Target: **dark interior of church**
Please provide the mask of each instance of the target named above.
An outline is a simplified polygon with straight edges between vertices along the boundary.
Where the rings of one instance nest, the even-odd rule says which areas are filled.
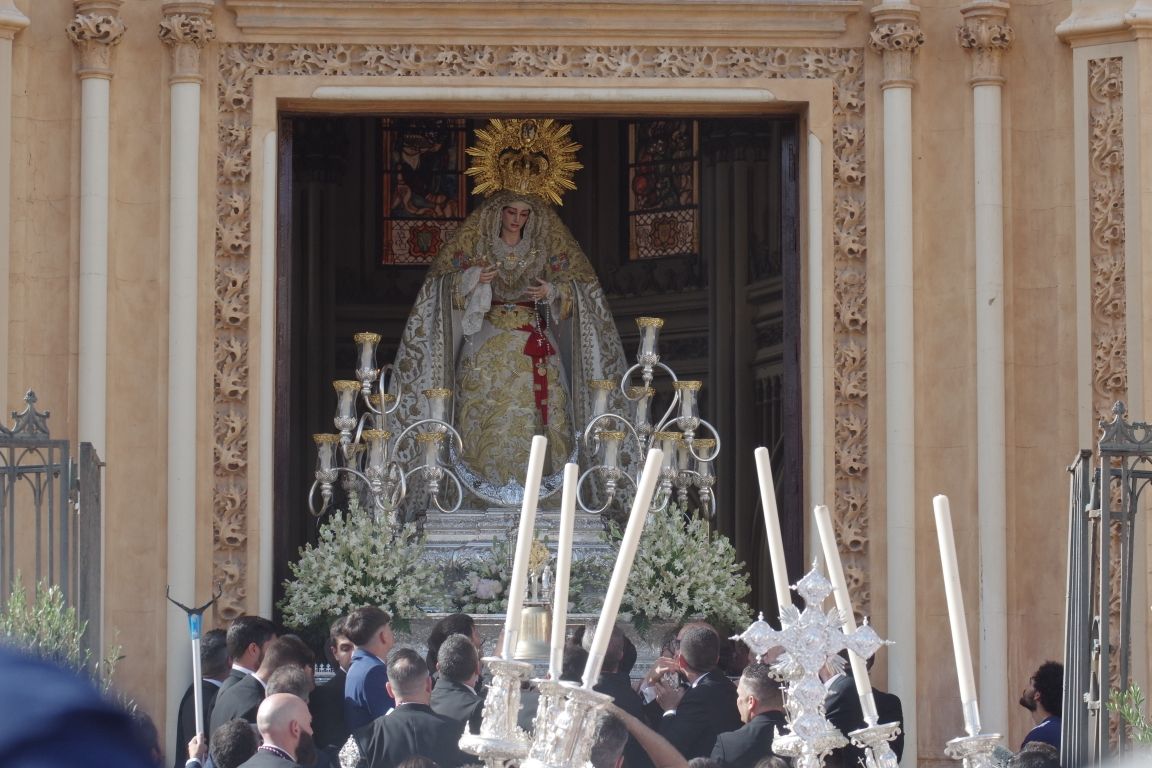
[[[634,319],[645,314],[664,318],[660,354],[681,378],[702,380],[701,416],[716,426],[724,444],[716,464],[718,509],[714,527],[729,536],[752,574],[751,606],[769,615],[776,613],[753,455],[755,446],[770,447],[790,576],[796,578],[803,572],[803,421],[801,375],[801,296],[799,119],[788,116],[588,118],[574,120],[571,136],[580,146],[575,185],[557,209],[597,271],[630,359],[639,338]],[[403,206],[392,185],[401,142],[415,134],[450,145],[448,163],[459,177],[458,193],[439,196],[437,208],[446,219],[466,216],[473,195],[459,166],[467,163],[462,150],[487,117],[282,114],[280,134],[277,294],[276,507],[275,584],[281,584],[300,545],[316,536],[317,524],[304,502],[316,459],[311,434],[332,431],[333,378],[354,378],[356,331],[382,333],[377,362],[390,362],[427,265],[411,253],[396,255],[394,212]],[[657,250],[638,248],[631,234],[639,203],[646,200],[686,224],[677,243],[666,237]],[[414,249],[436,247],[436,238],[411,241]],[[667,403],[671,387],[664,386],[656,395]]]

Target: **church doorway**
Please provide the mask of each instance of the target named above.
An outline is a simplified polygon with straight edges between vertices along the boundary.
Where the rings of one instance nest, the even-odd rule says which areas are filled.
[[[587,118],[573,121],[572,138],[583,146],[577,156],[583,167],[558,211],[596,268],[631,362],[639,338],[634,319],[647,314],[665,318],[660,352],[681,378],[702,379],[701,416],[716,425],[725,444],[715,467],[719,505],[714,527],[729,536],[752,573],[751,605],[769,615],[776,611],[752,450],[762,444],[772,451],[789,572],[794,579],[802,573],[804,548],[799,215],[799,119],[786,115],[764,117]],[[275,600],[301,545],[316,538],[318,524],[305,503],[315,463],[312,433],[333,431],[333,380],[354,378],[356,331],[380,332],[379,362],[390,362],[427,267],[410,253],[397,257],[397,224],[387,213],[400,205],[387,174],[399,142],[436,120],[424,137],[455,130],[470,145],[473,129],[487,121],[479,115],[448,119],[441,116],[323,115],[311,113],[281,115],[277,289],[277,367],[274,558]],[[655,185],[691,172],[691,206],[681,194],[668,211],[694,227],[690,239],[666,238],[646,253],[633,236],[640,195],[659,200]],[[660,159],[673,139],[691,154]],[[436,245],[410,238],[415,250]],[[445,206],[447,216],[468,213]]]

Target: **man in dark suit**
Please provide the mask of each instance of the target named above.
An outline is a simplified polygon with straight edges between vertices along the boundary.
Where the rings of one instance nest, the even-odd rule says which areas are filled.
[[[311,650],[295,635],[286,635],[275,640],[270,644],[257,671],[229,688],[222,690],[217,697],[211,719],[212,731],[231,719],[239,718],[256,723],[258,708],[265,699],[267,682],[273,673],[279,669],[290,665],[299,667],[311,673],[314,660]]]
[[[436,713],[467,725],[471,733],[479,733],[484,697],[477,693],[476,686],[480,671],[478,651],[469,638],[460,634],[454,634],[445,639],[438,648],[437,663],[438,676],[431,694],[430,705]]]
[[[611,696],[615,705],[629,714],[642,720],[645,718],[643,702],[640,696],[633,688],[628,674],[620,671],[626,645],[626,638],[619,626],[614,625],[605,654],[600,676],[594,687],[594,691]],[[627,740],[623,752],[623,765],[627,768],[652,768],[652,762],[640,744],[630,736]],[[594,631],[585,631],[582,641],[590,646]]]
[[[785,722],[782,693],[778,682],[771,677],[769,665],[754,662],[746,667],[737,686],[737,704],[744,726],[735,731],[720,734],[710,756],[729,768],[752,768],[762,759],[773,755],[772,745],[775,732],[785,732]]]
[[[388,613],[375,606],[366,606],[355,610],[349,615],[345,623],[345,631],[356,647],[353,653],[345,684],[344,709],[346,727],[352,731],[370,723],[393,707],[394,703],[386,688],[388,679],[386,663],[388,653],[394,644],[394,637]]]
[[[475,758],[461,751],[458,746],[464,724],[434,712],[430,706],[432,683],[426,663],[414,650],[405,648],[395,652],[388,664],[388,689],[396,704],[395,708],[353,734],[368,768],[392,768],[408,758],[419,755],[432,760],[441,768],[452,768],[474,762]]]
[[[251,758],[241,764],[241,768],[295,768],[310,764],[315,755],[311,729],[311,717],[304,701],[295,695],[283,693],[271,695],[261,703],[257,715],[257,726],[263,742]]]
[[[849,738],[848,734],[852,731],[864,728],[866,724],[850,666],[846,664],[843,672],[834,675],[825,682],[828,691],[825,701],[825,713],[828,721]],[[898,696],[872,688],[873,696],[876,705],[879,724],[903,721],[902,708]],[[850,744],[831,753],[837,759],[847,760],[848,764],[855,765],[864,758],[863,750]],[[889,743],[898,761],[902,756],[904,737],[902,732]],[[874,656],[866,661],[870,670],[874,660]],[[841,651],[841,657],[847,659],[848,651]]]
[[[202,711],[204,729],[210,731],[211,714],[216,697],[222,683],[229,675],[229,657],[227,651],[225,630],[214,629],[204,633],[200,643]],[[183,749],[196,733],[195,720],[195,698],[191,684],[186,691],[179,705],[175,743],[181,747],[177,751],[174,767],[181,768],[185,763]],[[207,747],[209,734],[205,734],[204,742]]]
[[[313,731],[316,743],[321,747],[341,747],[346,741],[350,732],[344,722],[344,700],[346,676],[355,647],[351,640],[347,637],[344,627],[344,619],[342,618],[332,624],[326,651],[335,668],[335,673],[332,678],[316,688],[308,699],[309,707],[313,717]]]
[[[221,691],[226,690],[255,672],[259,667],[267,647],[277,636],[275,626],[267,619],[257,616],[240,616],[235,619],[229,627],[227,633],[227,649],[232,662],[232,670],[221,687]]]
[[[720,733],[736,730],[742,724],[736,704],[736,688],[716,667],[719,659],[719,636],[711,626],[700,623],[688,625],[681,630],[675,660],[659,659],[650,678],[656,692],[656,702],[662,713],[658,732],[674,745],[686,759],[709,756]],[[663,674],[678,670],[688,681],[687,687],[673,687],[664,682]]]

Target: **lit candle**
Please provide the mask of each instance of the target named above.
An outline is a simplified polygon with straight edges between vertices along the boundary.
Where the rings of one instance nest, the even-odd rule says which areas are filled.
[[[638,317],[636,321],[641,333],[641,341],[638,356],[653,356],[657,354],[657,342],[660,328],[663,326],[664,322],[663,318],[649,317]]]
[[[597,683],[611,634],[640,540],[659,474],[659,468],[663,459],[662,450],[653,448],[648,453],[634,501],[597,624],[598,629],[593,638],[583,676],[583,687],[590,689]]]
[[[451,393],[451,390],[446,388],[430,388],[423,392],[428,401],[431,419],[439,421],[443,421],[445,415],[447,400]]]
[[[965,729],[971,737],[980,733],[979,711],[962,593],[948,496],[938,495],[933,498],[933,504],[953,645]]]
[[[443,437],[443,433],[437,432],[429,432],[417,434],[417,441],[423,443],[424,447],[424,451],[425,465],[428,469],[432,469],[438,466],[439,452],[440,443]]]
[[[354,335],[353,339],[359,347],[360,360],[357,375],[362,379],[372,379],[378,374],[375,361],[377,345],[382,337],[379,333],[362,332]]]
[[[549,670],[550,677],[554,682],[560,678],[566,634],[568,600],[576,508],[576,493],[580,467],[574,463],[567,463],[564,470],[560,523],[557,547]]]
[[[758,447],[754,453],[755,461],[759,478],[760,489],[776,597],[780,609],[792,604],[781,531],[770,456],[767,447]]]
[[[696,419],[698,415],[696,397],[702,386],[702,382],[697,380],[681,380],[673,384],[674,389],[680,394],[680,419],[685,420],[680,422],[681,429],[689,429],[690,425],[684,422]]]
[[[614,469],[617,465],[619,447],[625,435],[623,431],[611,431],[607,430],[599,432],[597,436],[600,440],[604,448],[604,453],[603,466]]]
[[[358,381],[348,380],[338,380],[333,382],[334,389],[337,393],[337,410],[334,422],[336,428],[343,432],[352,430],[356,425],[355,410],[356,399],[362,387]]]
[[[590,380],[589,385],[593,392],[592,419],[600,416],[607,412],[609,394],[616,389],[617,383],[613,380]]]
[[[634,417],[634,422],[638,429],[649,425],[649,407],[651,398],[655,391],[652,387],[646,387],[634,386],[628,388],[627,395],[629,399],[634,401],[635,406]]]
[[[847,636],[856,631],[856,623],[829,512],[826,506],[820,505],[814,508],[814,516],[826,562],[837,608],[843,618],[843,631]],[[855,684],[866,724],[871,728],[879,722],[866,663],[856,652],[849,650],[849,658]]]
[[[520,631],[523,604],[527,581],[531,547],[534,534],[534,526],[544,459],[547,448],[547,438],[537,434],[532,441],[523,498],[514,563],[509,589],[502,655],[503,659],[512,659]]]

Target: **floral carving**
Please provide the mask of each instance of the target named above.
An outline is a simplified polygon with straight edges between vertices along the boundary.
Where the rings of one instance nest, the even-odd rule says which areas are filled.
[[[875,50],[882,53],[897,51],[905,51],[914,52],[925,42],[925,38],[918,24],[906,22],[877,24],[870,33],[869,44]]]
[[[159,36],[162,42],[170,46],[173,64],[172,77],[174,81],[189,80],[200,81],[200,51],[206,44],[215,39],[215,27],[210,18],[204,14],[175,13],[166,16],[159,22]],[[207,6],[206,14],[211,12],[211,6]]]
[[[1002,81],[1000,62],[1003,53],[1010,48],[1014,39],[1014,29],[1003,21],[1006,11],[996,9],[995,15],[976,15],[989,13],[977,7],[963,25],[957,28],[957,39],[960,46],[972,54],[971,67],[973,83]]]
[[[219,52],[216,261],[214,434],[215,440],[214,581],[224,584],[220,615],[227,619],[246,611],[248,452],[249,259],[251,247],[250,192],[252,83],[257,75],[311,75],[404,78],[469,77],[490,82],[525,77],[584,78],[689,78],[695,80],[761,78],[822,79],[833,82],[834,157],[833,228],[834,429],[837,446],[834,480],[837,500],[834,515],[846,573],[860,613],[870,613],[868,414],[868,353],[866,182],[864,58],[861,49],[685,46],[460,45],[256,44],[223,44]],[[884,45],[909,53],[923,42],[917,26],[892,24],[879,35]]]
[[[1108,419],[1114,401],[1127,399],[1125,227],[1122,58],[1090,59],[1088,67],[1089,122],[1090,256],[1092,285],[1093,405],[1098,419]]]
[[[104,77],[111,77],[111,60],[112,48],[120,42],[126,30],[126,26],[118,16],[92,13],[79,13],[73,17],[66,28],[66,33],[80,53],[80,62],[79,73],[83,76],[88,75]]]
[[[1089,134],[1088,158],[1091,292],[1092,396],[1093,409],[1100,423],[1111,421],[1112,403],[1127,399],[1127,362],[1124,165],[1123,59],[1115,57],[1089,60],[1087,89]],[[1110,526],[1111,548],[1111,622],[1119,627],[1121,554],[1118,525]],[[1114,656],[1110,677],[1114,686],[1120,683],[1117,661]],[[1112,509],[1119,508],[1118,488],[1112,486]]]

